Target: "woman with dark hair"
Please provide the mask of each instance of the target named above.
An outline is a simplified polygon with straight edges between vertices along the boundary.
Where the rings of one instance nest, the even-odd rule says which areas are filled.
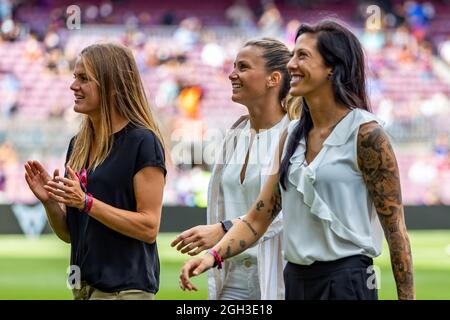
[[[267,180],[262,191],[243,221],[239,223],[205,256],[186,262],[180,276],[180,282],[188,291],[194,288],[188,277],[197,275],[250,246],[264,233],[267,227],[283,208],[284,239],[283,244],[285,258],[288,262],[284,271],[286,299],[377,299],[377,287],[371,259],[381,254],[383,229],[390,249],[392,265],[399,299],[414,299],[413,270],[410,246],[405,224],[402,203],[398,167],[392,147],[380,121],[370,113],[365,86],[365,69],[364,54],[360,43],[354,34],[342,25],[332,21],[323,21],[314,26],[302,25],[298,30],[293,56],[287,66],[291,75],[290,95],[303,97],[303,107],[300,120],[291,122],[287,131],[280,140],[279,151],[283,150],[281,164]]]

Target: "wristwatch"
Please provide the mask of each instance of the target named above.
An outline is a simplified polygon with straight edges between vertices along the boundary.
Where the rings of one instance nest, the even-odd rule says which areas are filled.
[[[232,226],[233,228],[233,224],[231,220],[224,220],[220,222],[225,233],[227,233],[231,228]]]

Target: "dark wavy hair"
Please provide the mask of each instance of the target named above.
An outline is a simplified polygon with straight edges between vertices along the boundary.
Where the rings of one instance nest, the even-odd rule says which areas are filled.
[[[333,71],[330,80],[331,81],[335,100],[339,103],[345,105],[350,109],[359,108],[370,111],[369,101],[366,91],[365,66],[365,59],[363,50],[361,44],[357,38],[349,29],[334,21],[324,20],[314,25],[302,24],[299,28],[296,35],[296,41],[302,34],[309,33],[315,35],[317,39],[317,48],[323,59],[326,66],[331,67]],[[301,117],[289,138],[285,155],[282,161],[280,171],[280,182],[283,189],[286,190],[286,180],[291,158],[301,140],[305,139],[306,145],[308,145],[308,134],[313,126],[311,115],[305,97],[302,102],[303,105]]]

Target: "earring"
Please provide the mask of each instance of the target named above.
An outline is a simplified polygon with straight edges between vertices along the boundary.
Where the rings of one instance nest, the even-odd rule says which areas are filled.
[[[331,70],[328,74],[326,79],[329,80],[332,78],[333,73]]]

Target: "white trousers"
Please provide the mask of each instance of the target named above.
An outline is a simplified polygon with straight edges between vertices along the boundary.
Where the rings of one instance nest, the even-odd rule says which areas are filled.
[[[219,300],[261,300],[261,297],[259,281],[257,260],[256,256],[244,252],[235,257],[228,259],[231,265],[229,271],[225,280],[223,288],[218,297]]]

